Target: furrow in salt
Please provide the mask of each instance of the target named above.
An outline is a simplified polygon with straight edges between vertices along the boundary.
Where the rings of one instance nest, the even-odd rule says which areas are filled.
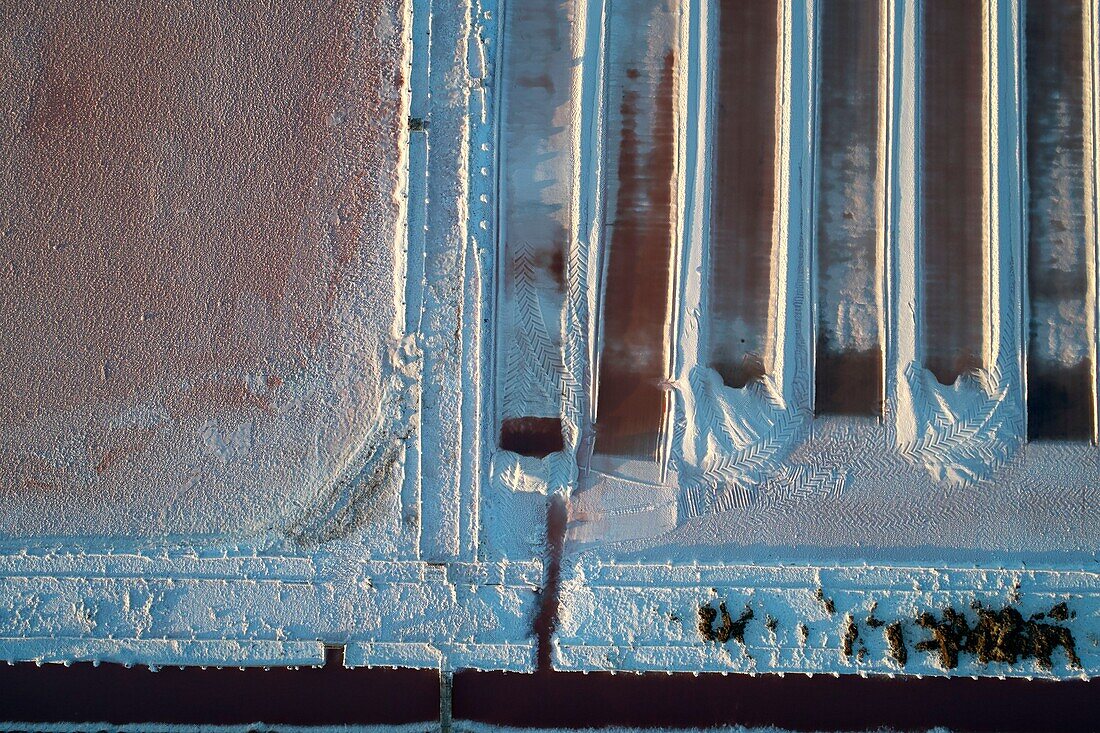
[[[982,0],[926,0],[922,6],[923,44],[923,92],[922,239],[923,303],[922,326],[924,364],[942,384],[953,384],[960,375],[984,366],[983,314],[986,237],[984,223],[984,49]]]
[[[740,388],[767,373],[770,325],[775,275],[776,205],[777,77],[778,73],[779,3],[775,0],[722,0],[718,5],[718,50],[717,89],[714,128],[714,169],[711,194],[711,227],[709,247],[708,328],[710,365],[721,374],[726,385]]]
[[[1048,0],[1042,3],[1028,2],[1025,26],[1027,105],[1026,116],[1028,188],[1028,285],[1030,305],[1030,325],[1027,367],[1028,391],[1028,438],[1090,439],[1093,433],[1095,401],[1092,361],[1094,322],[1089,280],[1091,240],[1086,212],[1086,140],[1085,87],[1088,76],[1085,63],[1086,33],[1085,9],[1081,0]]]
[[[528,455],[543,455],[562,448],[560,415],[564,369],[562,350],[562,313],[566,294],[565,267],[573,223],[573,189],[576,172],[577,107],[580,94],[573,56],[573,36],[581,0],[525,0],[508,4],[504,15],[503,68],[504,106],[501,134],[500,162],[502,173],[500,197],[501,226],[502,305],[498,322],[498,370],[501,395],[499,410],[501,447]]]
[[[671,269],[674,223],[675,128],[678,13],[678,0],[648,0],[644,2],[613,2],[609,26],[608,91],[608,128],[609,170],[614,172],[605,192],[609,214],[603,243],[607,250],[602,326],[603,347],[600,361],[595,452],[606,455],[655,458],[668,403],[667,380],[669,354]]]
[[[880,415],[883,396],[883,355],[881,343],[881,280],[882,252],[880,241],[882,228],[884,168],[880,145],[880,118],[882,54],[882,4],[863,0],[827,0],[820,7],[820,67],[818,83],[818,175],[816,205],[817,328],[815,409],[817,413]]]

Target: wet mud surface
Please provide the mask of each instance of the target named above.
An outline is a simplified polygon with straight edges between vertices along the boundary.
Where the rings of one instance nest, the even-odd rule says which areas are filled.
[[[598,454],[654,458],[657,450],[667,404],[667,392],[662,385],[667,376],[673,222],[673,177],[675,173],[674,80],[677,61],[671,12],[655,10],[648,58],[632,58],[645,47],[620,50],[621,57],[612,54],[610,104],[617,109],[619,129],[610,131],[609,144],[617,146],[616,189],[612,211],[603,312],[603,350],[600,364],[595,450]],[[632,12],[616,17],[611,32],[613,42],[624,45],[632,41],[625,27],[645,21]]]
[[[888,646],[891,657],[898,666],[904,668],[908,661],[908,650],[905,641],[904,631],[900,622],[896,621],[886,626],[884,633]]]
[[[883,355],[880,347],[861,352],[853,351],[837,352],[830,347],[822,335],[819,339],[815,365],[815,412],[819,414],[880,415],[883,408]]]
[[[1089,295],[1088,261],[1091,247],[1087,231],[1085,175],[1088,158],[1085,147],[1086,120],[1084,90],[1086,72],[1084,3],[1079,0],[1051,0],[1042,3],[1028,2],[1025,20],[1027,110],[1026,114],[1028,197],[1028,292],[1030,316],[1028,351],[1028,431],[1030,439],[1089,439],[1094,436],[1095,382],[1091,369],[1092,319],[1087,316],[1094,304]]]
[[[717,610],[709,604],[701,606],[698,610],[699,619],[698,624],[699,633],[704,640],[720,643],[725,643],[732,639],[743,646],[745,642],[744,636],[746,625],[756,617],[751,607],[746,607],[736,620],[731,617],[725,603],[721,601]]]
[[[1052,366],[1037,359],[1029,361],[1027,384],[1028,440],[1056,439],[1088,441],[1093,437],[1095,414],[1095,377],[1090,361],[1085,360],[1072,367]]]
[[[775,176],[777,132],[778,6],[774,0],[722,0],[718,5],[718,61],[714,129],[714,169],[712,177],[708,322],[710,365],[721,374],[726,385],[739,388],[764,375],[768,361],[770,320],[773,309],[774,250],[776,233]]]
[[[846,616],[844,633],[841,639],[841,649],[842,655],[846,658],[851,658],[855,650],[855,645],[860,639],[859,629],[851,615]],[[866,650],[861,648],[862,653],[866,655]]]
[[[505,419],[501,426],[499,443],[501,448],[525,456],[541,458],[564,449],[561,418],[523,417]]]
[[[1077,655],[1074,634],[1065,626],[1044,622],[1047,616],[1056,621],[1065,621],[1070,617],[1065,604],[1058,604],[1047,614],[1036,614],[1025,620],[1018,610],[1009,605],[997,610],[986,608],[975,602],[973,608],[978,621],[972,626],[964,614],[951,607],[944,608],[940,619],[927,612],[918,615],[917,625],[931,634],[931,638],[918,642],[915,647],[918,651],[932,652],[937,655],[940,666],[948,670],[957,668],[961,651],[973,655],[982,664],[1014,664],[1022,660],[1035,659],[1041,668],[1049,671],[1053,665],[1052,657],[1056,649],[1062,648],[1070,668],[1081,669],[1081,662]]]
[[[1044,671],[1052,671],[1059,649],[1064,655],[1064,663],[1072,670],[1082,669],[1074,633],[1065,623],[1077,618],[1066,602],[1058,602],[1047,611],[1032,614],[1026,619],[1012,603],[995,610],[974,600],[968,613],[950,606],[943,608],[939,615],[928,611],[919,612],[913,617],[891,619],[889,623],[875,615],[877,604],[873,604],[862,625],[871,631],[884,627],[882,633],[886,645],[883,653],[903,670],[909,662],[906,627],[910,626],[915,640],[913,650],[930,654],[938,667],[951,671],[959,667],[961,655],[967,655],[982,665],[1012,665],[1033,660]],[[735,641],[744,649],[746,626],[757,616],[749,604],[736,620],[730,615],[725,601],[718,601],[718,608],[711,601],[698,606],[698,636],[704,641],[719,644]],[[837,632],[841,657],[850,664],[866,661],[871,652],[854,615],[846,613]],[[830,616],[836,612],[831,600],[824,597],[818,588],[817,600]],[[811,632],[804,622],[798,625],[801,643],[805,644]],[[773,619],[769,613],[766,617],[775,644]]]
[[[815,206],[817,218],[816,247],[818,334],[815,374],[815,411],[820,414],[881,414],[883,395],[883,371],[880,332],[881,309],[880,286],[881,255],[880,251],[882,168],[879,149],[879,126],[881,54],[881,4],[856,0],[827,0],[820,8],[820,66],[818,86],[818,184]]]
[[[983,175],[985,155],[983,145],[983,3],[979,0],[928,0],[922,4],[924,84],[923,92],[922,249],[923,279],[922,333],[924,364],[942,384],[953,384],[959,375],[983,366],[983,317],[985,249],[983,218]]]

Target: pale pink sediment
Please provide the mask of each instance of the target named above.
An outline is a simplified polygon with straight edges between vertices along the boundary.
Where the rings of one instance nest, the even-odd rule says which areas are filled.
[[[215,4],[79,4],[43,1],[16,3],[0,13],[14,43],[5,46],[0,176],[0,305],[6,320],[0,339],[0,422],[19,445],[6,444],[0,486],[16,490],[28,480],[74,490],[89,482],[106,491],[138,492],[136,484],[186,483],[188,474],[177,460],[200,472],[197,433],[180,422],[261,420],[288,434],[299,424],[291,417],[280,425],[272,407],[294,375],[308,372],[338,381],[337,367],[324,361],[348,323],[348,303],[359,297],[351,283],[366,272],[393,272],[391,244],[397,219],[396,185],[403,73],[397,38],[397,0],[310,2],[280,0],[255,10]],[[35,470],[21,456],[64,441],[86,446],[87,460],[50,456]],[[393,287],[381,281],[369,313],[392,320]],[[376,365],[362,364],[363,386],[377,380]],[[146,415],[137,426],[126,425],[135,411]],[[344,392],[354,402],[358,388]]]

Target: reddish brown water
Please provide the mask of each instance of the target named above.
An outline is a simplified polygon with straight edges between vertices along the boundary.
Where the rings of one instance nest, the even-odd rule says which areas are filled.
[[[1042,3],[1029,2],[1026,7],[1027,161],[1029,202],[1028,285],[1031,317],[1027,369],[1029,439],[1090,439],[1093,435],[1096,383],[1088,355],[1092,340],[1087,319],[1081,317],[1090,307],[1086,262],[1090,252],[1085,213],[1086,199],[1084,180],[1086,174],[1084,85],[1086,72],[1084,7],[1081,0],[1048,0]]]
[[[618,191],[612,218],[613,233],[610,244],[603,321],[604,346],[600,368],[595,448],[601,454],[653,458],[656,453],[666,407],[666,391],[661,387],[667,370],[670,319],[669,298],[673,228],[672,193],[674,169],[674,77],[676,57],[670,48],[661,63],[644,68],[612,69],[620,75],[618,103],[623,124],[619,132]],[[646,78],[656,72],[659,79]]]
[[[67,667],[57,664],[0,666],[0,683],[5,691],[0,697],[0,719],[30,722],[98,721],[95,730],[112,730],[123,723],[149,723],[152,730],[162,730],[169,725],[232,725],[258,731],[272,730],[257,721],[286,726],[324,726],[350,724],[357,721],[394,725],[420,723],[439,719],[439,671],[427,669],[345,668],[340,647],[327,649],[324,667],[293,669],[165,667],[154,673],[145,667],[128,668],[115,664],[92,665],[86,662]]]
[[[983,225],[983,17],[982,0],[927,0],[922,4],[924,85],[923,94],[923,182],[922,186],[923,340],[924,363],[942,384],[953,384],[959,375],[983,365],[983,275],[985,243]]]
[[[775,157],[777,130],[778,4],[773,0],[722,0],[718,7],[719,57],[714,135],[714,169],[712,185],[708,322],[710,345],[710,362],[728,386],[741,387],[764,373],[767,356],[775,230]]]
[[[1096,731],[1099,682],[953,678],[889,679],[883,677],[767,675],[562,673],[522,674],[465,670],[453,677],[453,719],[537,728],[631,726],[672,729],[730,726],[772,726],[792,730],[928,730],[937,726],[952,730],[1024,733]],[[140,667],[128,669],[118,665],[0,665],[0,715],[4,721],[45,722],[101,721],[106,729],[123,723],[247,725],[259,731],[272,726],[404,724],[438,720],[440,705],[438,670],[343,669],[340,652],[334,649],[323,668],[294,670],[167,668],[155,673]]]
[[[947,730],[1037,733],[1044,731],[1096,731],[1098,682],[957,678],[889,679],[884,677],[777,675],[662,674],[560,673],[533,675],[465,671],[454,676],[454,719],[527,727],[592,729],[613,726],[673,729],[699,728],[707,729],[736,725],[798,731],[886,730],[925,731],[941,726]]]
[[[815,371],[815,409],[817,413],[880,414],[883,402],[883,369],[879,330],[878,271],[881,267],[879,190],[881,185],[879,139],[881,3],[858,0],[828,0],[820,5],[820,73],[818,91],[818,188],[815,206],[817,225],[818,338]]]

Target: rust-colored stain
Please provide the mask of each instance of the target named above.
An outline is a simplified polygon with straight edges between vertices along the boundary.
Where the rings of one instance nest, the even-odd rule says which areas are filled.
[[[104,450],[93,468],[96,474],[102,476],[110,470],[113,465],[129,456],[137,454],[143,451],[157,431],[153,428],[143,428],[127,431],[124,437],[116,437],[111,448]],[[90,455],[94,452],[90,450]]]
[[[561,561],[565,546],[565,539],[569,516],[567,501],[558,494],[548,498],[547,509],[546,538],[546,572],[533,625],[533,630],[537,646],[537,671],[541,674],[551,673],[553,666],[552,654],[553,636],[558,624],[559,598],[561,582]]]
[[[371,24],[392,10],[392,0],[365,0],[185,3],[32,1],[8,4],[0,13],[0,104],[0,311],[5,315],[0,344],[0,424],[23,427],[59,414],[82,423],[92,445],[116,433],[88,417],[146,401],[212,415],[227,410],[271,412],[271,396],[290,374],[311,362],[331,331],[349,274],[363,266],[362,234],[390,203],[369,195],[379,172],[367,161],[397,157],[397,128],[372,135],[370,124],[396,117],[393,84],[402,84],[398,60],[370,64]],[[97,474],[108,474],[123,456],[141,451],[141,442],[122,436],[99,452],[91,465]],[[266,392],[243,382],[245,376],[267,384]]]
[[[604,344],[600,366],[595,448],[601,454],[653,458],[656,454],[667,398],[662,384],[666,378],[670,321],[669,293],[673,227],[672,194],[675,149],[674,106],[675,53],[669,49],[664,58],[654,99],[646,99],[640,90],[647,88],[638,69],[627,69],[621,102],[622,127],[619,140],[618,189],[610,246],[604,310]],[[643,139],[639,117],[649,117],[643,123],[651,132]]]
[[[201,414],[209,410],[209,406],[216,405],[229,410],[254,414],[261,413],[272,414],[276,412],[273,401],[278,388],[273,386],[281,381],[278,377],[268,377],[266,390],[259,391],[252,388],[243,380],[227,380],[223,381],[209,380],[194,384],[187,390],[166,399],[165,403],[166,413],[170,418],[177,419]]]
[[[927,0],[922,4],[924,49],[922,224],[923,228],[923,332],[924,364],[942,384],[951,384],[962,374],[983,366],[983,271],[986,247],[983,223],[984,188],[983,173],[986,157],[983,148],[983,0]]]
[[[775,233],[775,172],[777,125],[778,6],[774,0],[722,0],[718,7],[719,61],[717,88],[711,226],[708,321],[711,366],[719,372],[728,386],[740,388],[764,375],[766,368],[770,314],[772,307],[773,254]]]

